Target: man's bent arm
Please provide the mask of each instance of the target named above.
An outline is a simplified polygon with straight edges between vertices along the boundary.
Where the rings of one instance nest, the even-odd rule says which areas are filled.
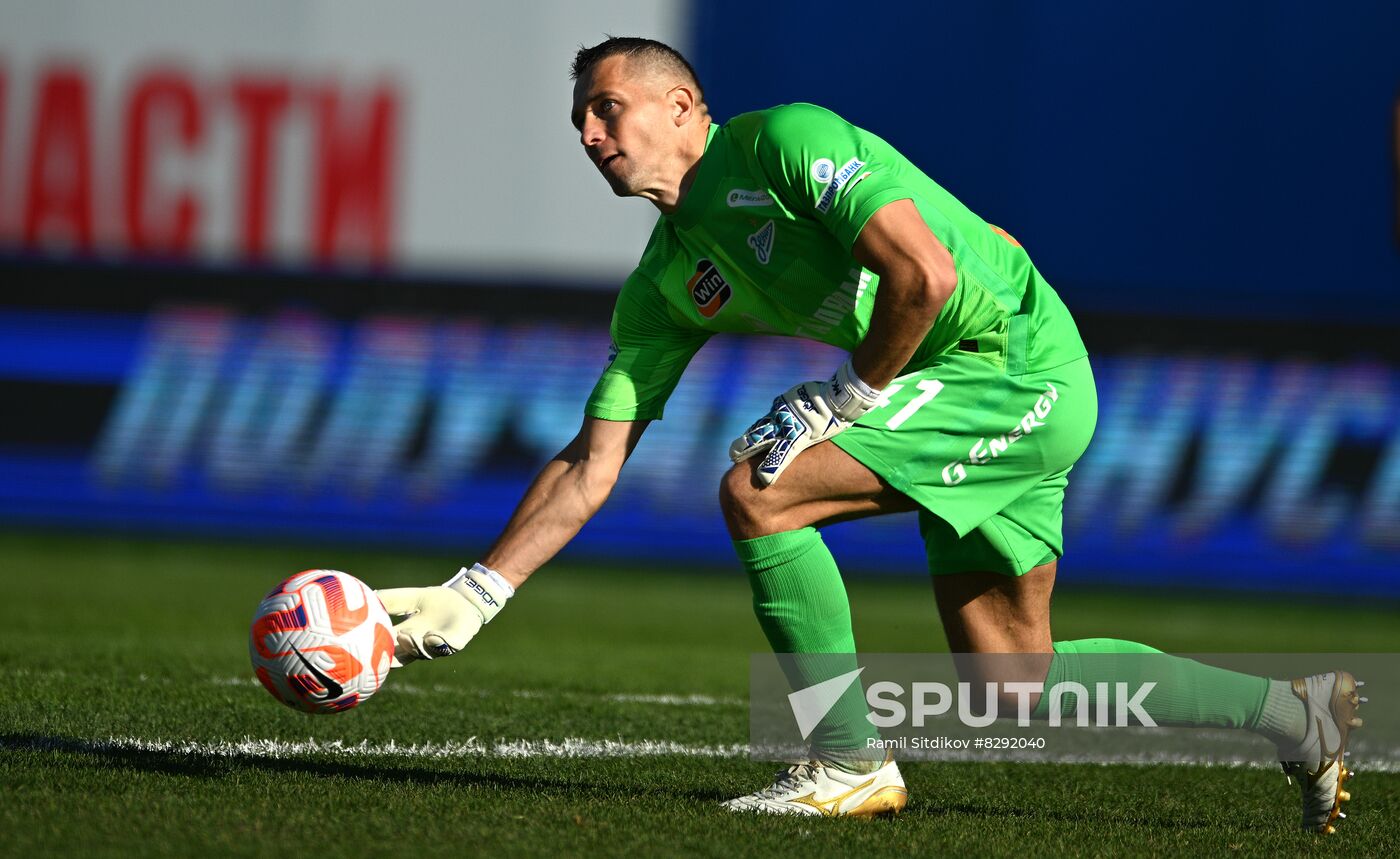
[[[907,199],[889,202],[867,220],[851,249],[857,262],[880,276],[869,327],[863,340],[827,382],[799,383],[774,401],[772,410],[731,443],[729,455],[735,463],[755,459],[755,475],[762,485],[772,485],[801,452],[843,431],[879,402],[880,392],[908,363],[957,286],[956,270],[951,254],[927,227],[913,202]]]
[[[865,224],[852,249],[857,262],[880,277],[868,333],[852,354],[852,367],[861,380],[875,389],[884,388],[909,361],[956,287],[957,275],[951,254],[929,229],[911,199],[894,201],[880,208]]]
[[[611,421],[586,416],[578,435],[544,467],[526,492],[502,533],[481,563],[496,571],[514,587],[518,587],[537,569],[549,560],[569,542],[606,501],[626,460],[640,440],[648,421]]]

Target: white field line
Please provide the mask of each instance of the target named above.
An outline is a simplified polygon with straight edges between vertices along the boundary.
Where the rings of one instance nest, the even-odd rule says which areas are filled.
[[[381,693],[420,695],[425,694],[452,694],[486,698],[502,695],[523,699],[559,700],[595,700],[619,703],[652,704],[683,707],[744,707],[748,703],[744,698],[712,696],[700,694],[674,694],[660,693],[652,694],[618,693],[614,694],[590,693],[560,690],[522,689],[501,691],[482,689],[472,689],[442,684],[422,685],[397,682],[392,680],[382,688]],[[254,677],[213,677],[208,681],[216,685],[261,687]]]
[[[622,703],[658,704],[672,706],[743,706],[748,703],[743,699],[735,698],[715,697],[697,694],[684,695],[662,694],[614,694],[605,696],[607,700]]]
[[[559,700],[590,700],[629,704],[650,704],[681,707],[744,707],[749,703],[745,698],[691,694],[669,693],[592,693],[562,690],[524,689],[508,690],[474,689],[444,684],[422,685],[392,680],[381,689],[379,694],[438,695],[446,694],[479,698],[489,698],[501,695],[524,699]],[[261,688],[261,683],[253,676],[216,676],[207,678],[208,683],[219,686]],[[56,678],[69,676],[63,669],[49,669],[37,670],[19,668],[0,670],[0,674],[16,677],[42,676]],[[141,683],[169,684],[188,681],[184,678],[157,676],[139,673],[134,680]]]
[[[236,741],[152,740],[130,737],[110,737],[104,740],[67,738],[13,742],[0,739],[0,749],[9,746],[97,753],[135,751],[222,758],[292,758],[318,755],[349,758],[464,759],[481,758],[522,759],[581,759],[660,757],[668,756],[719,759],[748,758],[753,750],[747,744],[689,745],[667,740],[529,739],[499,739],[485,742],[475,737],[460,741],[414,743],[289,740],[246,738]],[[1103,765],[1123,764],[1136,766],[1189,765],[1231,769],[1275,769],[1277,764],[1250,759],[1200,761],[1184,755],[1171,755],[1149,760],[1107,760],[1085,756],[1080,759],[1061,757],[1049,762]],[[1362,775],[1368,772],[1400,773],[1400,758],[1393,755],[1387,759],[1362,761],[1357,768]],[[952,751],[928,760],[985,762],[987,757]],[[760,759],[797,758],[796,750],[762,749]]]
[[[318,755],[359,758],[390,757],[435,759],[452,758],[628,758],[658,756],[674,756],[708,758],[739,758],[747,753],[747,745],[688,745],[665,740],[596,740],[580,738],[496,740],[485,742],[474,737],[461,741],[402,744],[393,741],[380,743],[306,740],[291,741],[248,738],[237,741],[147,740],[131,737],[111,737],[105,740],[55,740],[54,745],[62,748],[93,751],[145,751],[208,757],[285,758]]]
[[[589,758],[663,756],[667,755],[716,758],[752,757],[757,760],[797,760],[806,754],[801,749],[753,748],[746,745],[690,746],[667,740],[518,739],[483,742],[474,737],[467,740],[416,744],[260,739],[206,742],[111,738],[105,740],[55,739],[51,746],[77,750],[139,750],[210,756],[291,757],[318,754],[370,757],[378,756],[437,758],[495,757],[510,758]],[[502,695],[525,699],[557,699],[561,698],[688,707],[736,707],[748,704],[744,699],[690,694],[606,694],[540,690],[475,690],[441,684],[426,686],[398,682],[384,689],[406,694],[452,694],[486,698]],[[1063,763],[1150,765],[1168,764],[1275,770],[1278,764],[1256,758],[1230,758],[1217,755],[1200,756],[1160,751],[1136,755],[1060,754],[1042,762]],[[1372,747],[1360,737],[1351,762],[1359,772],[1400,773],[1400,748]],[[934,754],[900,753],[899,759],[980,762],[1009,759],[984,752],[943,749]],[[215,686],[260,687],[255,677],[208,677]],[[66,676],[62,669],[35,670],[20,668],[0,671],[14,676]],[[174,682],[174,678],[141,676],[140,682]],[[1147,728],[1118,729],[1142,734]],[[1221,730],[1219,736],[1228,739],[1235,733]]]

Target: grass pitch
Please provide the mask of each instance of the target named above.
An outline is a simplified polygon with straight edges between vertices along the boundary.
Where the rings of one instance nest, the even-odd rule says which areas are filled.
[[[309,567],[345,568],[378,587],[439,582],[456,568],[450,560],[377,553],[10,534],[0,539],[0,852],[7,855],[281,855],[302,850],[371,855],[949,855],[1332,854],[1392,856],[1400,852],[1400,774],[1361,771],[1342,831],[1327,841],[1297,832],[1298,798],[1277,771],[1172,766],[916,763],[903,767],[912,803],[897,819],[869,821],[732,816],[716,803],[765,784],[774,767],[744,758],[748,653],[765,648],[742,576],[557,567],[544,570],[464,655],[399,671],[370,703],[346,714],[313,717],[287,710],[252,681],[246,653],[247,622],[261,594],[287,574]],[[1338,628],[1355,652],[1400,652],[1400,614],[1394,605],[1344,606],[1243,597],[1061,590],[1055,606],[1056,638],[1123,637],[1183,652],[1334,650]],[[850,588],[859,641],[871,652],[944,649],[929,589],[923,581],[855,581]]]

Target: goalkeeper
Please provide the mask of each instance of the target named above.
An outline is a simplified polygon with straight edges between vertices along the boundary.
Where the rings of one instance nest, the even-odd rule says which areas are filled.
[[[881,139],[814,105],[796,104],[740,115],[721,127],[712,123],[692,68],[674,49],[646,39],[613,38],[577,53],[572,117],[585,153],[617,195],[647,198],[661,213],[639,265],[620,290],[612,323],[613,356],[590,396],[578,436],[542,469],[487,556],[441,587],[381,591],[390,613],[410,616],[395,629],[401,662],[455,654],[498,613],[529,575],[555,555],[602,506],[632,450],[708,337],[720,331],[801,336],[850,352],[827,379],[792,386],[729,450],[735,463],[720,486],[721,506],[739,558],[750,578],[758,620],[775,653],[854,655],[856,648],[842,578],[817,529],[827,522],[917,510],[943,626],[954,653],[1022,653],[1022,675],[987,679],[1084,683],[1139,681],[1121,661],[1076,659],[1083,654],[1156,653],[1144,645],[1116,640],[1052,641],[1049,608],[1061,545],[1061,514],[1068,473],[1090,442],[1098,408],[1086,349],[1065,306],[1011,234],[980,219]],[[1342,755],[1358,699],[1343,671],[1287,683],[1229,672],[1184,659],[1170,659],[1143,707],[1159,724],[1231,726],[1258,731],[1279,744],[1286,768],[1302,782],[1305,827],[1330,831],[1344,793]],[[735,810],[834,815],[897,813],[907,798],[896,763],[864,756],[871,733],[857,684],[812,735],[813,760],[782,771],[771,785],[726,804]],[[789,679],[800,687],[825,679],[797,664]]]

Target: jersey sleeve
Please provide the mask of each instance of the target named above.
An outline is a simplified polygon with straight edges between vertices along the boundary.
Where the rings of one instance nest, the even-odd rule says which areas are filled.
[[[848,249],[852,248],[866,222],[881,207],[896,200],[915,198],[914,190],[907,184],[908,174],[898,153],[880,138],[849,123],[830,111],[811,104],[790,104],[768,111],[755,140],[755,155],[773,187],[789,210],[818,220]]]
[[[708,332],[684,325],[673,316],[656,283],[640,268],[628,278],[618,296],[611,325],[612,351],[608,365],[592,391],[585,408],[585,414],[595,418],[620,421],[661,419],[666,401],[678,383],[689,361],[710,336]]]

